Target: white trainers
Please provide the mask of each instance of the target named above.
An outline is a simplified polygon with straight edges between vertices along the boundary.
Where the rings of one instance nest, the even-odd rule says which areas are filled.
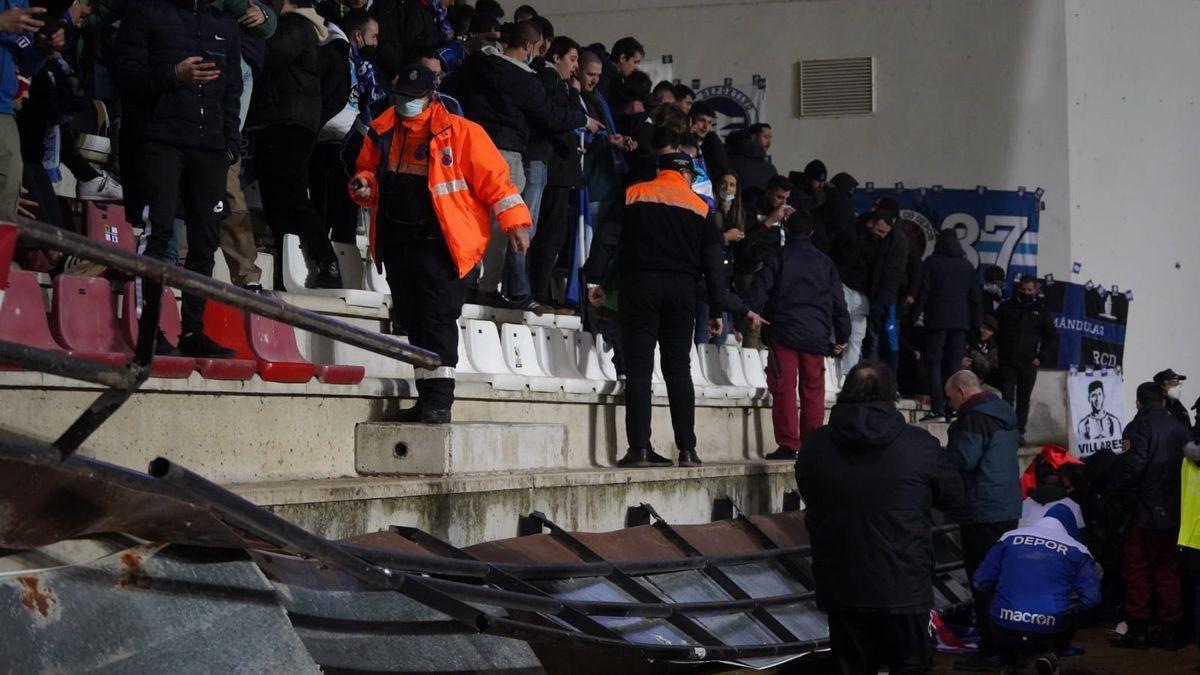
[[[113,176],[107,172],[102,172],[100,176],[91,180],[77,182],[76,191],[78,199],[86,201],[123,201],[123,189],[121,183]]]

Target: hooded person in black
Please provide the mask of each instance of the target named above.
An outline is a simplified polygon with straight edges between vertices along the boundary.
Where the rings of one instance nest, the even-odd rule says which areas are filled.
[[[741,181],[743,192],[747,194],[757,193],[766,189],[769,179],[780,174],[767,156],[773,137],[772,127],[764,123],[758,123],[744,131],[740,130],[730,134],[726,143],[730,165]]]
[[[995,314],[998,326],[996,338],[999,356],[998,384],[1005,400],[1015,405],[1023,442],[1028,419],[1030,397],[1036,382],[1038,368],[1053,367],[1059,349],[1059,336],[1050,312],[1038,296],[1037,279],[1025,276],[1017,284],[1014,296],[1000,305]]]
[[[827,169],[821,160],[811,160],[802,172],[790,172],[787,177],[794,187],[789,197],[789,204],[798,212],[807,212],[813,221],[813,228],[811,238],[813,245],[819,250],[828,255],[831,245],[828,234],[828,227],[825,221],[825,205],[827,198],[825,188],[827,176]]]
[[[979,287],[975,280],[975,269],[967,260],[954,228],[941,231],[937,239],[934,252],[925,263],[924,278],[915,307],[918,316],[923,316],[926,333],[926,347],[930,365],[932,410],[927,420],[946,415],[943,387],[947,378],[961,368],[966,338],[969,332],[978,329],[982,319]]]
[[[839,673],[875,673],[885,665],[893,672],[926,672],[930,666],[927,627],[934,596],[932,582],[935,560],[932,543],[933,507],[949,513],[960,510],[963,499],[963,484],[949,456],[928,432],[907,423],[894,404],[897,394],[893,373],[882,363],[863,362],[850,371],[827,425],[811,433],[796,465],[797,484],[806,505],[806,520],[812,547],[812,567],[818,606],[828,614],[832,653]]]
[[[825,198],[821,208],[821,222],[825,228],[824,237],[827,247],[824,251],[827,255],[831,253],[832,249],[841,233],[854,227],[857,217],[853,203],[853,193],[859,182],[848,173],[842,172],[833,176],[824,187]]]

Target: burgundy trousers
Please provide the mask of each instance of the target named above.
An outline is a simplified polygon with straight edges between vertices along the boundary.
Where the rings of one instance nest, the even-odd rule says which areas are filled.
[[[1174,624],[1182,619],[1181,597],[1180,554],[1177,545],[1177,537],[1174,531],[1145,530],[1132,523],[1125,531],[1124,562],[1124,577],[1126,584],[1126,609],[1129,619],[1137,621],[1145,621],[1152,618],[1152,607],[1157,606],[1159,620]]]
[[[779,446],[798,451],[807,435],[823,425],[825,404],[824,356],[800,352],[774,342],[770,345],[770,354],[766,370],[769,390],[773,399],[772,417],[776,441]],[[799,412],[797,406],[797,392],[799,392]]]

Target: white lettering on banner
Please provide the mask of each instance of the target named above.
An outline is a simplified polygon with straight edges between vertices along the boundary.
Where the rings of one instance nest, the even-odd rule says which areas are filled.
[[[1056,626],[1056,617],[1051,615],[1046,615],[1001,608],[999,612],[1001,620],[1004,620],[1041,626]]]
[[[494,206],[494,212],[498,215],[514,207],[525,204],[520,194],[514,194],[497,201]]]
[[[1011,542],[1014,545],[1022,545],[1038,547],[1044,547],[1064,555],[1068,554],[1068,547],[1061,543],[1037,537],[1022,535],[1014,536]]]
[[[1008,233],[1005,237],[997,260],[997,264],[1007,269],[1011,263],[1016,247],[1028,229],[1028,218],[1023,216],[1003,215],[990,215],[985,215],[984,231],[989,234],[995,234],[998,228],[1009,228]]]
[[[1055,318],[1054,323],[1056,328],[1061,331],[1065,330],[1082,332],[1088,335],[1099,338],[1104,338],[1106,334],[1106,328],[1104,325],[1095,323],[1084,319],[1070,319],[1063,316]]]

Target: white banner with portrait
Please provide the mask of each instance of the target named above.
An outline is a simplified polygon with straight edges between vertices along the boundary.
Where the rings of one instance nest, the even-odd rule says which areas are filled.
[[[1070,371],[1067,376],[1068,395],[1071,420],[1070,424],[1072,453],[1079,458],[1085,458],[1103,449],[1109,449],[1116,453],[1121,453],[1121,439],[1126,417],[1123,391],[1124,381],[1122,372],[1118,369],[1100,369],[1102,370]]]

